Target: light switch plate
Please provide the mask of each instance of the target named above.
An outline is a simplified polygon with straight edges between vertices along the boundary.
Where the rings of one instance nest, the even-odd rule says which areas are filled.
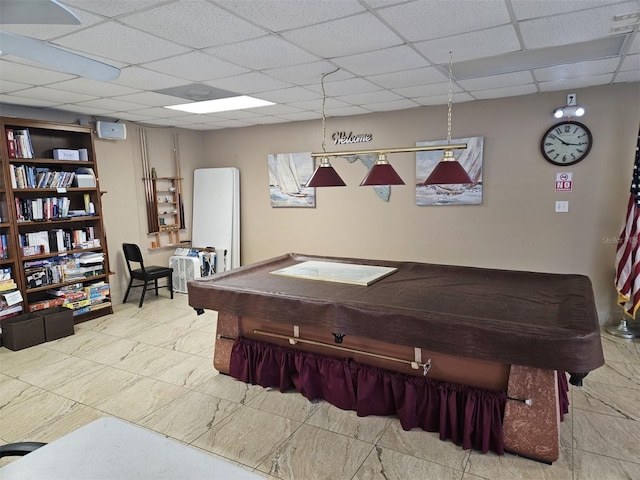
[[[555,204],[555,212],[560,213],[564,213],[569,211],[569,202],[567,201],[556,201]]]

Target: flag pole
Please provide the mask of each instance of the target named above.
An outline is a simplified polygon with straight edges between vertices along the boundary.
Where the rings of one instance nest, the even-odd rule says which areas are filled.
[[[640,328],[636,325],[632,325],[630,326],[627,320],[623,318],[618,325],[612,325],[605,328],[606,332],[614,336],[623,338],[628,339],[640,338]]]
[[[624,309],[623,316],[618,325],[612,325],[605,328],[606,332],[614,336],[629,339],[640,338],[640,322],[631,322],[626,318],[635,319],[636,313],[640,308],[640,247],[639,243],[640,239],[640,127],[639,129],[635,157],[634,167],[627,214],[624,227],[621,233],[616,252],[616,277],[615,282],[618,295],[618,303]]]

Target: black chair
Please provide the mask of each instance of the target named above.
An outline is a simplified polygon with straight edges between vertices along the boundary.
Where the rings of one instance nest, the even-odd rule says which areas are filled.
[[[168,278],[168,283],[165,287],[169,289],[171,293],[171,297],[173,300],[173,285],[172,283],[173,269],[169,267],[153,266],[149,266],[145,267],[140,249],[136,244],[123,243],[123,249],[129,272],[131,278],[123,302],[126,303],[131,287],[144,287],[139,302],[139,308],[142,306],[147,289],[150,282],[154,283],[156,297],[158,294],[158,279],[164,278]],[[131,263],[139,263],[139,268],[132,268]],[[134,280],[139,280],[145,283],[133,285]]]
[[[0,458],[4,457],[13,456],[23,456],[47,444],[46,443],[38,442],[20,442],[16,443],[2,445],[0,447]]]

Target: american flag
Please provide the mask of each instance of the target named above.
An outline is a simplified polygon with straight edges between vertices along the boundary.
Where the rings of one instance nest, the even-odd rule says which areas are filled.
[[[616,255],[616,277],[615,282],[618,295],[618,303],[623,309],[625,314],[633,318],[640,307],[640,251],[639,247],[640,237],[640,132],[639,132],[634,165],[625,225],[619,237]]]

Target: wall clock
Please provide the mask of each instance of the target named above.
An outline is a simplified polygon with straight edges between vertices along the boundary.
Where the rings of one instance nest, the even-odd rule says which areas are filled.
[[[542,137],[540,146],[542,154],[547,161],[555,165],[566,166],[576,164],[585,158],[588,154],[592,146],[592,135],[589,129],[584,125],[578,122],[569,120],[559,122],[548,129]]]

